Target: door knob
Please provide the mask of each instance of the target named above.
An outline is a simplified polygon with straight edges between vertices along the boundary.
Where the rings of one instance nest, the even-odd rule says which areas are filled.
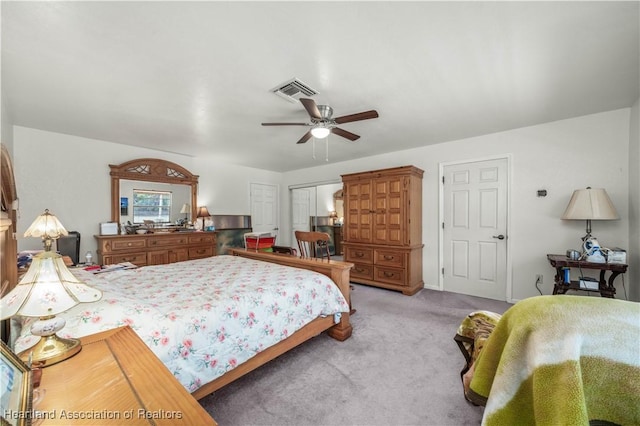
[[[493,238],[496,238],[500,240],[504,240],[505,238],[505,236],[501,234],[496,236],[495,235],[491,237]]]

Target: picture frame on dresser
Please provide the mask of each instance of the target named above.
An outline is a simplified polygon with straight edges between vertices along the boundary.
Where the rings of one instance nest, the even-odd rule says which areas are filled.
[[[0,372],[1,376],[0,383],[0,421],[2,425],[21,426],[31,425],[31,411],[33,394],[32,391],[32,375],[29,366],[16,355],[4,342],[0,342],[1,347],[0,366]]]

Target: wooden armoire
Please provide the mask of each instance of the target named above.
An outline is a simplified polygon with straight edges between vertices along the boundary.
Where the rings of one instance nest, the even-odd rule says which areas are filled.
[[[344,260],[355,264],[351,271],[351,282],[360,283],[400,291],[406,295],[412,295],[423,288],[422,267],[422,179],[424,171],[414,166],[405,166],[393,168],[342,175],[344,190],[344,213],[345,217],[343,241]]]

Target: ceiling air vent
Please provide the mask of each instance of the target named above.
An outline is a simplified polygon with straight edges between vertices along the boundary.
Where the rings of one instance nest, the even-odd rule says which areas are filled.
[[[277,95],[289,101],[289,102],[296,103],[302,97],[309,97],[318,94],[318,92],[311,88],[305,83],[295,78],[291,80],[281,84],[270,90]]]

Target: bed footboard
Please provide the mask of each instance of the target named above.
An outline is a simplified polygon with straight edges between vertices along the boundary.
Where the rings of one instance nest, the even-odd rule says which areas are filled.
[[[350,296],[350,270],[353,266],[353,263],[339,261],[310,258],[303,258],[281,253],[259,252],[243,249],[234,248],[230,250],[230,254],[234,255],[288,266],[311,270],[326,275],[334,281],[344,296],[348,304],[351,305]],[[340,341],[344,341],[351,336],[352,332],[349,312],[342,314],[340,322],[332,327],[327,331],[328,335]]]
[[[339,323],[335,324],[333,316],[321,317],[316,319],[284,340],[266,349],[247,361],[215,380],[204,385],[192,393],[197,400],[206,396],[283,354],[326,330],[328,335],[337,340],[342,341],[350,337],[352,333],[349,311],[341,314]],[[316,259],[303,259],[286,254],[258,252],[241,249],[231,249],[229,254],[253,259],[316,271],[328,276],[337,284],[347,301],[350,302],[349,272],[353,264],[345,262],[320,260]]]

